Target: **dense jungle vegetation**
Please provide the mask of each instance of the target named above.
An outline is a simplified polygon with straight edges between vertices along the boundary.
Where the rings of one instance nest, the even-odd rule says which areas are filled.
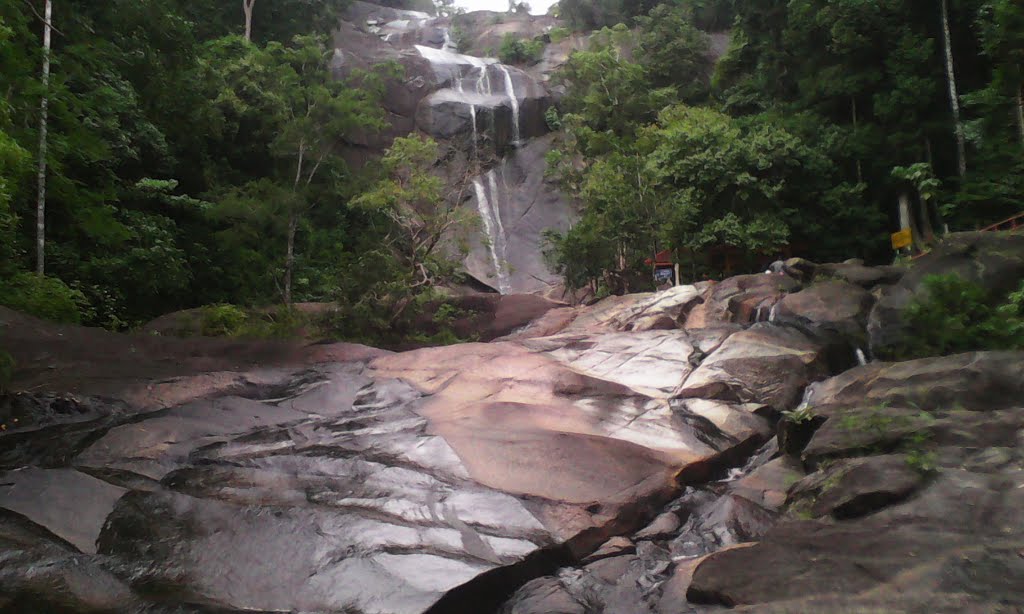
[[[414,304],[430,299],[428,280],[451,279],[453,264],[417,232],[448,227],[450,210],[425,211],[422,202],[445,199],[428,175],[437,153],[429,141],[404,141],[383,161],[354,169],[345,161],[344,146],[386,126],[380,103],[385,82],[400,70],[385,64],[340,82],[331,78],[329,34],[347,0],[263,0],[248,26],[239,3],[166,0],[55,0],[49,82],[43,80],[43,0],[11,0],[0,8],[0,303],[55,319],[123,329],[176,309],[223,303],[256,306],[305,301],[338,301],[346,322],[387,330]],[[551,236],[551,258],[572,286],[581,287],[609,270],[644,269],[643,260],[662,248],[695,254],[714,246],[731,246],[752,255],[773,255],[786,246],[811,259],[892,258],[888,244],[900,198],[913,203],[924,239],[941,228],[972,229],[1019,211],[1024,190],[1024,108],[1020,97],[1024,62],[1024,5],[1015,0],[682,0],[673,1],[563,0],[556,11],[576,31],[599,30],[557,76],[568,92],[548,121],[561,135],[548,172],[581,200],[582,218],[566,236]],[[37,252],[38,161],[43,100],[47,105],[44,259]],[[509,45],[508,52],[536,54],[532,47]],[[711,49],[731,41],[716,62]],[[425,221],[408,224],[411,209]]]
[[[944,228],[972,231],[1024,210],[1024,5],[1014,0],[880,0],[702,0],[636,3],[619,0],[561,0],[559,14],[577,29],[605,28],[591,39],[589,51],[574,54],[561,77],[570,90],[555,121],[565,132],[563,146],[551,156],[552,172],[585,202],[584,217],[566,237],[552,236],[551,257],[575,287],[598,280],[606,270],[643,270],[643,261],[662,248],[699,256],[714,248],[733,247],[750,265],[788,250],[793,253],[822,260],[851,258],[892,259],[887,234],[900,227],[898,201],[908,202],[918,249]],[[717,62],[711,61],[713,41],[729,28],[729,45]],[[704,261],[704,274],[716,274]]]

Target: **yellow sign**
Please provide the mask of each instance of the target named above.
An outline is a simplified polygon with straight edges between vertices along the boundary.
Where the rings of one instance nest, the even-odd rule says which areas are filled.
[[[910,228],[905,228],[898,232],[891,234],[891,241],[894,251],[912,245],[912,236]]]

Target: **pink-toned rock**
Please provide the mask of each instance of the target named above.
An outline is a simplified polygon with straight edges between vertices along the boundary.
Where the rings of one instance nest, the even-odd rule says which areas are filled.
[[[782,296],[799,288],[800,284],[789,276],[776,274],[759,274],[731,277],[713,286],[705,292],[703,303],[693,308],[686,320],[685,328],[705,328],[726,323],[735,323],[748,324],[768,317],[771,308]]]

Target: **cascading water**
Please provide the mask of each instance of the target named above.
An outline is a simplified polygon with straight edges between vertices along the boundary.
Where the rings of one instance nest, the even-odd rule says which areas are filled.
[[[442,50],[453,53],[458,53],[458,47],[454,42],[451,37],[451,33],[449,28],[444,28],[442,32],[443,32],[443,41]]]
[[[533,96],[536,90],[523,85],[528,78],[496,60],[460,54],[449,30],[441,27],[444,41],[440,49],[416,45],[415,50],[429,62],[441,88],[425,102],[438,112],[439,123],[445,136],[470,132],[472,137],[471,164],[486,159],[480,148],[490,140],[499,156],[510,146],[520,148],[528,137],[523,130],[523,100],[520,95]],[[512,291],[512,276],[507,269],[508,240],[502,218],[502,205],[509,206],[510,200],[505,182],[503,162],[472,180],[479,213],[489,243],[481,274],[491,275],[488,269],[493,268],[494,285],[503,295]],[[470,130],[465,129],[466,109],[472,126]],[[473,266],[481,266],[478,258]]]
[[[518,146],[522,143],[521,124],[521,104],[515,88],[515,80],[508,67],[491,58],[482,58],[455,53],[456,47],[451,40],[449,31],[444,30],[445,42],[441,49],[423,46],[415,46],[420,55],[431,63],[432,68],[441,78],[450,82],[450,91],[454,94],[456,99],[469,107],[473,129],[474,144],[477,142],[478,132],[477,123],[480,105],[494,107],[500,104],[500,100],[490,99],[500,95],[508,100],[512,118],[512,144]],[[491,73],[492,66],[503,74],[500,87],[503,91],[496,92]],[[463,80],[475,78],[472,85],[467,87]]]
[[[485,186],[481,178],[473,178],[473,184],[479,213],[489,241],[489,251],[500,293],[507,294],[511,288],[507,272],[504,266],[504,259],[506,242],[500,216],[500,208],[495,171],[493,169],[487,174],[488,186]],[[494,199],[493,208],[488,193],[488,187]]]
[[[499,63],[498,67],[504,75],[506,93],[509,98],[513,116],[513,144],[518,146],[521,140],[520,129],[520,108],[518,98],[515,92],[514,82],[510,73],[505,65]]]

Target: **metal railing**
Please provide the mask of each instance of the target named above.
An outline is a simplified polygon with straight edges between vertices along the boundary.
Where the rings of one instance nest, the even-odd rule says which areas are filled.
[[[981,229],[980,232],[990,232],[1005,231],[1013,233],[1017,232],[1024,231],[1024,212],[1021,213]],[[915,260],[929,253],[930,249],[911,256],[911,260]]]
[[[1016,232],[1024,228],[1024,211],[1012,217],[982,229],[982,231],[1005,231]]]

